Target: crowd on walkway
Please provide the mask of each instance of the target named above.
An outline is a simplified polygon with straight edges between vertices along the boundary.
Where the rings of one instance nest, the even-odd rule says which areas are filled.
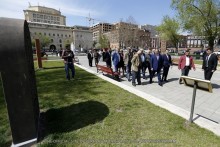
[[[90,50],[87,56],[89,61],[89,65],[92,66],[93,58],[95,59],[95,65],[97,65],[100,60],[106,62],[106,66],[113,69],[114,72],[119,72],[122,76],[126,76],[127,80],[131,82],[133,86],[140,85],[142,84],[141,80],[149,78],[149,83],[153,83],[153,77],[157,76],[158,85],[162,87],[164,82],[168,82],[168,75],[170,67],[173,65],[172,60],[173,62],[171,55],[169,55],[169,50],[165,50],[162,54],[160,49],[156,49],[148,50],[144,51],[143,49],[131,49],[130,46],[124,54],[124,50],[114,49],[115,50],[107,49],[98,51],[94,50],[94,51]],[[217,55],[212,52],[211,48],[207,48],[203,56],[203,63],[202,68],[204,71],[204,80],[211,80],[211,78],[216,69],[217,69],[218,59]],[[181,75],[188,76],[190,69],[196,70],[193,57],[190,54],[190,49],[186,49],[183,55],[179,58],[178,65],[178,69],[181,70]],[[180,85],[182,82],[181,77],[179,81]],[[148,70],[148,77],[146,74],[146,70]]]
[[[87,56],[90,68],[91,66],[92,68],[93,58],[96,66],[100,60],[106,62],[106,66],[113,69],[113,72],[118,72],[122,77],[126,76],[127,80],[132,83],[133,86],[140,85],[142,84],[141,80],[149,78],[149,82],[150,84],[154,82],[153,79],[156,75],[157,77],[158,85],[162,87],[164,82],[168,82],[168,75],[170,67],[173,65],[172,61],[173,61],[168,49],[162,53],[160,49],[151,49],[145,51],[142,49],[136,50],[138,49],[131,49],[129,46],[124,54],[124,50],[120,49],[116,49],[112,50],[110,49],[98,50],[100,51],[94,50],[89,50]],[[211,80],[213,73],[216,71],[218,63],[218,58],[216,54],[212,52],[212,48],[207,48],[203,55],[203,59],[202,70],[204,70],[204,80]],[[188,76],[190,69],[196,70],[193,57],[190,54],[190,49],[186,49],[183,55],[179,58],[178,65],[178,69],[181,70],[181,75]],[[74,55],[69,46],[68,45],[64,51],[63,49],[62,57],[64,60],[66,74],[66,78],[70,81],[69,69],[71,70],[73,79],[75,75],[74,62]],[[182,82],[181,77],[179,81],[180,85]],[[146,74],[146,70],[148,70],[148,77]]]

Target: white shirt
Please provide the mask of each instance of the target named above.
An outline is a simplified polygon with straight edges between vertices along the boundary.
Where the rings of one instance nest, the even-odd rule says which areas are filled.
[[[190,66],[190,58],[186,56],[186,65],[184,66]]]
[[[146,61],[145,60],[145,58],[143,54],[142,53],[141,58],[142,62]]]

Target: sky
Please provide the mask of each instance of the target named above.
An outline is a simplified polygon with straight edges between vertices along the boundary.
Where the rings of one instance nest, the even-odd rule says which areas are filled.
[[[102,22],[111,23],[119,22],[121,20],[125,21],[131,16],[137,24],[140,25],[148,24],[153,25],[160,25],[164,16],[168,14],[171,18],[175,15],[175,11],[171,9],[170,5],[172,0],[0,0],[1,5],[0,6],[0,17],[16,18],[20,19],[24,19],[24,15],[23,10],[28,9],[29,5],[34,6],[43,6],[56,9],[56,10],[60,10],[62,15],[66,16],[66,25],[69,26],[79,25],[84,26],[90,26],[94,23]],[[92,21],[89,22],[88,17],[95,19],[94,22]]]

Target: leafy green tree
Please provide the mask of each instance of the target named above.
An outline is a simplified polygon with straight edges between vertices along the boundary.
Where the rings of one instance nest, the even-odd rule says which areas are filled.
[[[171,5],[178,13],[178,18],[179,18],[184,29],[189,31],[193,33],[194,35],[198,35],[205,36],[205,38],[208,42],[209,46],[213,49],[215,39],[219,38],[219,34],[220,28],[219,23],[220,25],[220,4],[219,0],[172,0],[172,4]]]
[[[96,46],[97,42],[95,41],[93,41],[93,48]]]
[[[71,38],[66,38],[68,39],[64,40],[64,45],[66,48],[66,45],[70,45],[73,41],[73,39]],[[81,44],[80,47],[82,47]]]
[[[105,35],[100,35],[99,40],[100,48],[108,48],[109,46],[109,42]]]
[[[42,49],[46,47],[51,43],[51,39],[47,36],[40,34],[42,33],[37,33],[34,38],[39,39],[41,47],[41,49]],[[35,47],[35,39],[32,39],[32,46]]]
[[[157,27],[156,28],[156,29],[159,33],[160,34],[159,37],[164,40],[168,41],[168,40],[172,42],[172,43],[176,49],[177,53],[178,51],[178,45],[180,38],[178,33],[180,30],[180,26],[177,20],[173,18],[171,18],[168,16],[164,16],[163,21],[162,19],[162,24]]]

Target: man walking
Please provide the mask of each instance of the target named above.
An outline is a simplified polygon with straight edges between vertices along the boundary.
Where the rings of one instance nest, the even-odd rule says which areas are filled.
[[[186,55],[181,56],[179,60],[178,67],[179,71],[181,68],[181,75],[184,76],[188,76],[189,72],[189,69],[190,71],[192,67],[194,70],[196,69],[194,64],[193,57],[189,55],[190,53],[190,49],[186,49],[185,54]],[[180,77],[179,82],[180,85],[182,81],[182,80]]]
[[[127,52],[125,53],[124,58],[124,63],[126,67],[126,76],[129,82],[130,81],[131,81],[130,77],[131,73],[131,60],[133,56],[133,53],[131,52],[131,48],[129,47]]]
[[[158,81],[158,85],[162,86],[161,74],[161,70],[163,66],[163,59],[158,50],[159,49],[155,49],[155,53],[151,56],[151,62],[152,68],[151,66],[152,73],[150,79],[150,83],[152,83],[152,80],[155,74],[156,73],[157,73]]]
[[[206,55],[203,60],[203,63],[202,68],[204,71],[204,76],[205,80],[211,80],[212,76],[216,69],[218,63],[218,59],[216,54],[212,52],[211,48],[207,48],[206,51]]]
[[[118,72],[118,64],[120,60],[119,49],[117,49],[113,52],[112,56],[113,70],[114,72]]]
[[[106,66],[111,68],[111,56],[110,49],[107,49],[105,52],[104,57],[105,63],[106,61]]]
[[[89,52],[87,56],[89,62],[89,66],[92,67],[93,55],[92,51],[90,49]]]
[[[166,49],[165,54],[162,55],[163,59],[163,70],[162,81],[167,82],[167,77],[169,70],[170,66],[172,66],[172,61],[171,56],[167,53],[169,53],[168,49]]]
[[[141,51],[139,50],[138,52],[134,54],[132,60],[131,59],[132,67],[131,65],[132,75],[132,85],[135,86],[136,86],[136,84],[135,80],[137,79],[138,85],[141,85],[140,70],[141,65],[141,61],[140,57]]]

